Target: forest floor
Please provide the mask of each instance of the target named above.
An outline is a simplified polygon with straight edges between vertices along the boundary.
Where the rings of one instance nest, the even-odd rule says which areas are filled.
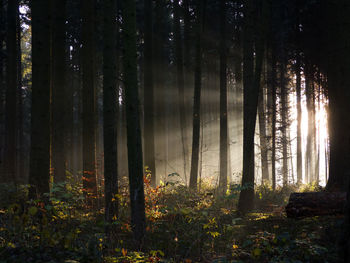
[[[256,191],[256,211],[241,217],[235,210],[240,186],[232,185],[226,196],[221,198],[215,197],[215,192],[209,186],[199,193],[190,192],[184,186],[170,185],[153,188],[145,180],[147,232],[141,253],[134,250],[130,222],[127,187],[115,197],[119,202],[119,214],[114,223],[115,234],[112,240],[107,241],[104,231],[106,226],[104,222],[103,208],[93,210],[85,206],[80,184],[68,183],[55,186],[50,196],[50,202],[45,203],[41,200],[23,201],[26,194],[25,186],[21,191],[13,190],[7,186],[0,186],[0,263],[23,262],[64,262],[68,263],[89,262],[181,262],[187,263],[198,262],[322,262],[343,262],[338,258],[337,247],[341,235],[344,218],[340,216],[311,217],[300,219],[290,219],[285,216],[284,207],[291,192],[296,191],[295,187],[281,188],[274,192],[268,187],[258,187]],[[307,187],[303,191],[315,190]]]

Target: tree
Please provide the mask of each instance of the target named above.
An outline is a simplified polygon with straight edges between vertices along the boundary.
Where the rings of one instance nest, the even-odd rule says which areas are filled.
[[[227,99],[227,71],[226,32],[226,1],[222,0],[220,3],[220,173],[219,188],[219,192],[224,195],[227,189],[227,172],[228,166],[227,162],[228,154],[228,122]]]
[[[350,99],[350,78],[348,77],[350,73],[350,68],[348,62],[350,59],[350,50],[346,43],[350,36],[350,27],[348,26],[350,22],[348,14],[350,10],[350,5],[349,1],[343,0],[335,2],[330,1],[326,3],[327,17],[328,26],[326,29],[328,46],[326,50],[328,66],[327,69],[329,105],[328,117],[329,121],[330,158],[329,169],[329,179],[327,185],[327,189],[336,191],[341,190],[346,191],[349,181],[350,161],[350,136],[349,132],[350,126],[350,120],[348,114],[350,111],[349,97]]]
[[[84,0],[82,3],[82,66],[83,75],[82,79],[83,83],[83,158],[83,185],[86,196],[96,197],[97,193],[96,178],[96,132],[95,128],[96,122],[96,102],[95,95],[96,97],[95,84],[95,49],[94,41],[95,43],[94,34],[95,31],[94,26],[94,20],[95,0]],[[92,199],[90,199],[91,203]]]
[[[8,1],[7,14],[7,26],[6,49],[7,54],[6,67],[6,92],[5,125],[6,129],[5,138],[5,177],[7,177],[8,182],[17,182],[16,173],[16,163],[17,155],[16,151],[17,141],[17,124],[16,120],[17,112],[17,96],[18,74],[17,59],[18,55],[17,34],[17,20],[18,0]]]
[[[203,16],[204,4],[202,0],[197,0],[197,15],[196,30],[195,53],[195,77],[194,92],[193,115],[193,123],[192,146],[191,168],[190,175],[190,181],[189,185],[190,189],[196,191],[197,189],[198,172],[199,154],[200,130],[200,111],[201,91],[201,87],[202,69],[201,65],[202,61],[202,34]]]
[[[301,107],[301,79],[300,56],[299,51],[297,51],[296,62],[295,66],[296,78],[296,89],[297,109],[297,181],[300,185],[302,182],[302,148],[301,127],[301,116],[302,112]]]
[[[118,194],[118,177],[117,154],[117,111],[118,113],[117,105],[118,101],[117,86],[117,73],[116,40],[116,31],[117,27],[116,22],[117,0],[104,0],[103,5],[103,37],[104,41],[103,58],[103,132],[104,154],[105,202],[105,219],[107,223],[106,234],[110,237],[110,241],[114,240],[111,226],[114,218],[118,215],[118,199],[115,194]]]
[[[178,91],[179,120],[180,122],[181,135],[182,145],[182,151],[184,166],[184,176],[187,183],[187,135],[186,137],[187,125],[186,113],[185,102],[185,91],[184,68],[183,49],[181,33],[180,17],[179,12],[180,14],[180,7],[178,1],[174,1],[173,5],[174,13],[174,36],[175,46],[176,68],[176,83]]]
[[[66,177],[66,167],[65,144],[65,122],[66,118],[65,109],[66,98],[65,94],[66,88],[66,81],[65,77],[66,69],[65,54],[66,46],[66,42],[65,38],[66,34],[65,26],[66,18],[65,14],[66,8],[66,0],[54,0],[52,3],[52,49],[52,105],[52,165],[54,176],[54,182],[57,183],[65,181]]]
[[[145,15],[144,44],[144,107],[144,140],[145,154],[144,152],[145,160],[145,164],[151,172],[151,185],[154,186],[156,185],[156,175],[155,154],[154,131],[154,104],[153,67],[153,29],[152,0],[145,0],[144,3],[145,6],[144,11]]]
[[[268,159],[268,145],[266,131],[266,119],[264,91],[263,85],[260,85],[259,97],[258,106],[259,128],[260,140],[261,164],[262,178],[262,182],[263,184],[269,181]]]
[[[254,58],[253,54],[254,38],[254,8],[253,1],[248,0],[244,8],[245,19],[243,31],[243,77],[244,99],[244,116],[243,161],[243,169],[242,184],[243,188],[240,194],[238,208],[240,212],[244,213],[252,209],[254,205],[254,138],[257,110],[261,76],[264,48],[263,30],[264,32],[266,24],[265,26],[267,4],[263,0],[263,5],[261,11],[262,21],[260,30],[258,31],[257,38],[255,45],[256,52],[255,67],[254,71]]]
[[[135,0],[123,0],[123,37],[124,45],[123,63],[124,73],[125,99],[127,126],[127,138],[128,158],[129,180],[131,211],[131,222],[135,241],[137,246],[140,247],[144,238],[145,230],[145,212],[144,193],[143,174],[142,151],[141,136],[139,116],[139,101],[137,77],[136,46],[136,27]]]
[[[50,7],[49,1],[45,0],[31,0],[32,24],[32,98],[31,121],[31,138],[30,161],[30,166],[29,183],[31,186],[31,196],[40,195],[49,192],[49,179],[50,157],[50,43],[50,31],[49,22],[50,14],[48,11]]]

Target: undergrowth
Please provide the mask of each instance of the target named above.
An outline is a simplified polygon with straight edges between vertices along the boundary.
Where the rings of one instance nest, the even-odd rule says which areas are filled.
[[[102,198],[97,202],[101,207],[91,210],[85,202],[80,184],[72,179],[65,183],[54,185],[50,194],[46,196],[49,202],[26,199],[28,186],[22,186],[17,189],[8,185],[1,185],[0,220],[0,262],[154,262],[323,262],[340,262],[337,257],[336,244],[343,219],[339,217],[316,217],[299,220],[289,219],[285,217],[283,208],[287,201],[290,193],[299,190],[307,191],[316,190],[314,186],[290,186],[272,191],[270,186],[265,185],[256,187],[256,210],[245,216],[239,215],[236,210],[239,191],[246,186],[231,185],[225,197],[217,195],[214,189],[203,184],[200,193],[194,193],[173,179],[178,175],[173,174],[170,182],[166,182],[155,188],[151,188],[149,177],[145,177],[145,197],[147,224],[146,233],[142,252],[133,250],[132,235],[131,231],[128,192],[126,187],[122,187],[116,197],[119,202],[119,217],[113,222],[118,232],[112,245],[106,241]]]

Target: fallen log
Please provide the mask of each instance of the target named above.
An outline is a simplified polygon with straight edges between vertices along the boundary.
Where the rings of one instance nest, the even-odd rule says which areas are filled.
[[[344,214],[345,210],[346,198],[346,192],[329,192],[326,191],[322,192],[315,192],[295,193],[291,193],[288,204],[285,209],[286,211],[287,217],[293,218],[315,216],[329,215]]]

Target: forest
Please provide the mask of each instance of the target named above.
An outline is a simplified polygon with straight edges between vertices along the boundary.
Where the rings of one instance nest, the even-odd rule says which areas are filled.
[[[206,262],[210,263],[269,262],[301,263],[308,262],[350,262],[350,0],[0,0],[0,263],[93,263],[134,262],[185,263]]]

